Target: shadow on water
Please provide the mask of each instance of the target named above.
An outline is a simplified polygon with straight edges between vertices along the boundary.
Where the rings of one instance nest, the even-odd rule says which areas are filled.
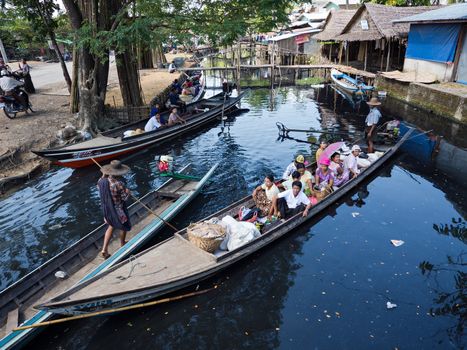
[[[288,348],[300,349],[311,348],[462,348],[466,346],[463,336],[465,317],[465,246],[466,192],[462,179],[444,171],[431,156],[435,147],[428,137],[420,133],[398,156],[380,169],[374,177],[314,221],[220,275],[201,284],[200,289],[217,283],[218,289],[211,293],[164,306],[50,327],[30,344],[29,348],[74,349],[117,348],[253,348],[257,349]],[[291,128],[320,130],[335,125],[338,130],[357,131],[362,127],[365,113],[345,109],[344,102],[329,89],[288,88],[279,88],[273,95],[269,90],[253,90],[241,103],[251,111],[226,121],[224,126],[219,122],[184,138],[151,148],[125,161],[133,169],[126,179],[133,192],[140,196],[163,182],[154,172],[156,155],[169,154],[175,157],[177,168],[189,162],[193,164],[193,174],[202,174],[217,160],[223,163],[203,192],[173,222],[178,227],[183,227],[225,206],[249,193],[268,173],[279,174],[298,152],[312,155],[313,145],[292,140],[279,140],[275,123],[279,121]],[[89,231],[102,220],[95,185],[99,175],[96,169],[70,170],[56,168],[1,202],[0,230],[8,233],[0,237],[1,286],[6,286]],[[406,244],[396,248],[389,243],[391,239],[402,239]],[[153,241],[158,241],[173,233],[166,230]],[[387,300],[397,304],[396,309],[386,310]]]

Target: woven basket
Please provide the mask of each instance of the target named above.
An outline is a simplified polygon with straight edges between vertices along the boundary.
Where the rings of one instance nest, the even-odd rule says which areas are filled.
[[[225,229],[221,225],[203,222],[203,223],[192,224],[188,227],[187,231],[188,239],[192,243],[199,248],[207,252],[212,253],[216,251],[219,247],[223,240],[225,236]],[[209,229],[217,232],[218,234],[217,236],[207,237],[201,237],[198,235],[194,234],[196,230],[201,230],[204,228]]]
[[[316,197],[317,200],[320,201],[327,197],[332,192],[329,188],[325,187],[327,188],[323,191],[318,191],[313,189],[312,193],[314,197]]]

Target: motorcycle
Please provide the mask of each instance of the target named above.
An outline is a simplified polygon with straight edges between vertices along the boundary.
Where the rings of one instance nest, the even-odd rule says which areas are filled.
[[[7,117],[11,119],[15,118],[17,113],[22,112],[28,113],[28,109],[29,111],[34,112],[32,108],[32,104],[30,103],[28,94],[20,87],[16,87],[14,91],[17,95],[21,97],[25,102],[27,107],[18,103],[14,97],[5,95],[0,95],[0,109],[3,109],[4,113]]]

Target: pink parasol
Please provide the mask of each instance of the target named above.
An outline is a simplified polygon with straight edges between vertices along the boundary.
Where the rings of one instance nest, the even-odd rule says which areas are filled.
[[[323,152],[321,154],[319,160],[320,161],[324,158],[329,158],[330,160],[331,155],[343,146],[346,144],[342,141],[340,141],[331,144],[327,146]]]

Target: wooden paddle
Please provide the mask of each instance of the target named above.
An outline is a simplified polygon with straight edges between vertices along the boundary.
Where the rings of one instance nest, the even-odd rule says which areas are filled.
[[[142,202],[135,196],[130,193],[130,195],[134,200],[140,204],[147,210],[157,218],[159,219],[165,224],[170,227],[177,232],[179,231],[176,227],[171,224],[158,215],[150,208]],[[91,158],[92,161],[101,169],[102,169],[102,166],[93,158]]]
[[[106,310],[74,316],[64,318],[55,320],[37,323],[30,325],[24,326],[20,326],[13,329],[13,331],[17,331],[46,326],[56,324],[67,322],[80,319],[87,318],[109,314],[113,313],[142,308],[165,303],[179,300],[194,296],[200,295],[208,292],[216,288],[216,287],[194,292],[189,293],[169,298],[166,298],[150,302],[137,304],[123,307]]]

